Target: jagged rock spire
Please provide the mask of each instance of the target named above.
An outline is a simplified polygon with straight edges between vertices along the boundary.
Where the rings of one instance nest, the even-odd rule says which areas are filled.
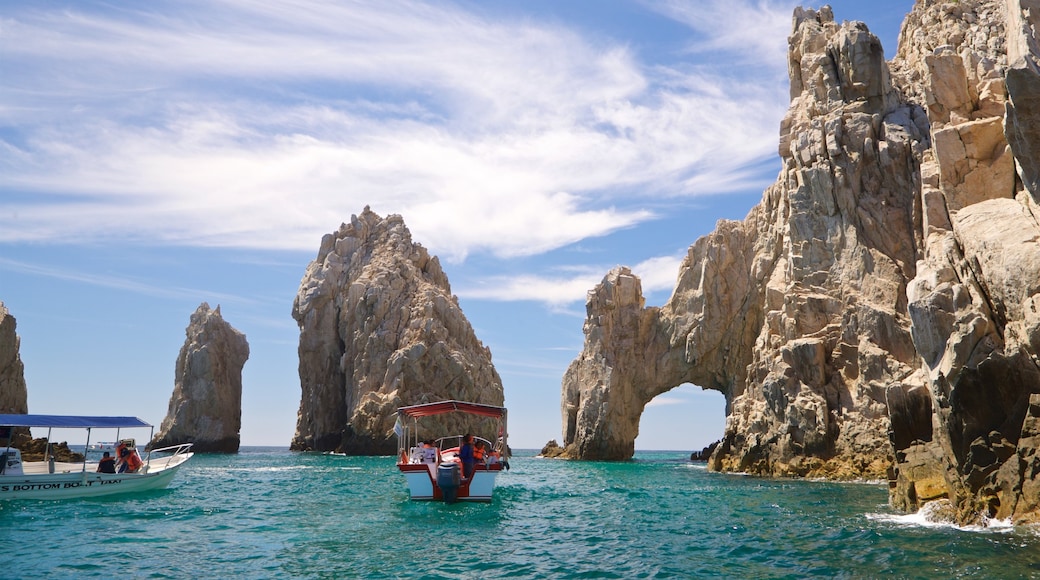
[[[297,450],[337,451],[362,455],[394,454],[396,450],[393,428],[397,407],[446,399],[457,399],[502,406],[504,398],[501,379],[491,363],[491,352],[479,342],[461,310],[437,258],[414,242],[400,215],[378,216],[367,207],[336,232],[324,236],[316,259],[307,268],[293,306],[293,316],[300,328],[299,369],[302,393],[297,429],[290,448]]]

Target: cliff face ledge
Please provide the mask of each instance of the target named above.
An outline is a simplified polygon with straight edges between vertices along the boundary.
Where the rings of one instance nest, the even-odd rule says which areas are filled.
[[[186,338],[176,361],[175,384],[170,400],[168,412],[150,446],[156,448],[191,442],[195,452],[236,453],[240,445],[242,387],[242,370],[249,355],[249,349],[246,337],[222,318],[219,305],[212,310],[207,303],[202,303],[192,315],[185,332]]]
[[[502,406],[504,398],[501,380],[492,364],[490,351],[480,343],[462,312],[436,257],[431,257],[423,247],[414,243],[400,215],[382,218],[367,208],[334,233],[324,236],[317,258],[308,266],[293,305],[293,316],[300,328],[299,366],[302,394],[296,433],[290,447],[295,450],[336,451],[361,455],[383,455],[397,452],[393,427],[398,407],[445,399],[457,399]]]
[[[1025,2],[1007,1],[918,2],[905,22],[896,59],[886,64],[879,42],[861,23],[836,24],[829,9],[795,11],[789,53],[792,104],[780,127],[781,174],[743,222],[720,221],[716,231],[694,243],[681,267],[675,292],[663,308],[644,308],[638,280],[625,269],[614,270],[588,295],[585,349],[566,372],[562,386],[565,455],[583,458],[630,457],[643,406],[655,396],[687,381],[725,394],[727,407],[726,431],[709,464],[714,469],[762,474],[891,479],[893,503],[911,510],[932,499],[948,498],[960,522],[992,517],[1036,520],[1039,465],[1036,445],[1040,390],[1037,356],[1040,351],[1040,234],[1034,151],[1040,150],[1040,102],[1032,83],[1037,82],[1036,13]]]
[[[27,390],[24,375],[24,366],[20,358],[20,341],[16,329],[16,321],[4,304],[0,301],[0,414],[24,414],[28,413],[27,400]]]

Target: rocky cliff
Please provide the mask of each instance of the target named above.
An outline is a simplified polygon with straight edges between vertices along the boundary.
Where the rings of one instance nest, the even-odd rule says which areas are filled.
[[[293,316],[300,327],[299,366],[302,394],[296,433],[290,447],[295,450],[329,450],[362,455],[383,455],[397,452],[393,429],[397,407],[446,399],[457,399],[502,406],[504,398],[501,380],[492,364],[490,351],[478,340],[462,312],[436,257],[431,257],[423,247],[412,242],[410,233],[399,214],[382,218],[367,208],[334,233],[324,236],[316,259],[307,268],[294,303]]]
[[[168,412],[150,446],[156,448],[191,442],[195,452],[237,453],[240,443],[242,384],[242,370],[249,355],[249,349],[246,337],[222,318],[219,305],[214,310],[203,302],[191,316],[186,331],[186,339],[176,360],[175,385],[170,401]]]
[[[1,301],[0,304],[0,414],[24,414],[28,412],[27,401],[27,390],[24,378],[24,367],[20,357],[20,340],[16,332],[16,320]]]
[[[564,439],[567,456],[584,458],[629,458],[643,408],[653,397],[687,381],[725,394],[727,418],[724,436],[709,462],[713,469],[771,475],[891,479],[893,503],[912,510],[929,500],[944,499],[959,522],[992,516],[1036,520],[1040,475],[1040,380],[1037,357],[1040,347],[1040,242],[1037,152],[1040,145],[1035,0],[937,2],[919,0],[905,22],[896,59],[886,64],[880,43],[861,22],[837,25],[829,8],[795,11],[789,53],[791,106],[781,125],[779,151],[783,164],[777,181],[743,222],[725,221],[690,247],[671,298],[662,308],[644,308],[638,280],[624,268],[614,270],[588,295],[585,350],[570,366],[563,380]]]

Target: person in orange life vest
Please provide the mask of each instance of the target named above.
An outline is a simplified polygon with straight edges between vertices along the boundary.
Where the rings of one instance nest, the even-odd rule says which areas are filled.
[[[118,473],[135,473],[143,463],[136,449],[132,449],[121,443],[117,449],[120,457],[120,461]]]
[[[485,449],[483,441],[476,441],[474,448],[474,458],[476,463],[484,463],[485,459]]]
[[[102,473],[116,473],[115,460],[108,451],[105,451],[102,458],[99,462],[97,472]]]
[[[125,457],[127,453],[127,446],[124,442],[119,442],[115,449],[116,464],[117,472],[121,473],[125,471]]]

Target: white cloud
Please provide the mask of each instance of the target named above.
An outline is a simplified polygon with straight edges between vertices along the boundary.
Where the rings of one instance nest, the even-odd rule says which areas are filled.
[[[601,282],[612,265],[583,265],[556,269],[560,273],[554,276],[526,275],[509,277],[503,276],[486,278],[481,287],[467,287],[457,291],[459,297],[499,301],[531,301],[542,302],[551,307],[559,309],[577,302],[584,303],[588,292]],[[632,272],[639,277],[644,295],[650,292],[674,289],[683,254],[672,256],[653,257],[631,267]]]
[[[693,3],[676,0],[665,0],[649,6],[701,33],[701,40],[691,42],[690,50],[697,53],[718,50],[726,51],[742,61],[758,61],[770,66],[774,62],[785,62],[787,55],[787,37],[792,31],[793,9],[800,4],[796,1],[754,0],[735,2],[728,0],[715,0]]]
[[[655,219],[652,212],[639,208],[639,198],[719,193],[759,183],[754,164],[775,153],[776,124],[782,109],[772,82],[742,83],[712,67],[647,65],[623,45],[589,40],[557,25],[492,21],[445,4],[364,2],[331,5],[320,2],[226,2],[136,7],[97,12],[78,6],[63,12],[40,12],[25,4],[1,21],[7,90],[0,94],[0,123],[11,128],[0,136],[5,189],[19,194],[0,201],[0,242],[135,239],[186,245],[312,250],[320,237],[366,205],[381,213],[401,213],[418,240],[446,260],[460,260],[476,250],[503,256],[532,255]],[[774,17],[770,4],[725,6],[742,14],[742,22],[721,21],[718,2],[709,13],[715,24],[688,19],[679,5],[667,5],[670,13],[706,36],[700,46],[736,50],[737,34],[767,42],[770,30],[731,32]],[[582,297],[603,273],[566,282],[566,288],[516,287],[514,291],[555,305]]]

